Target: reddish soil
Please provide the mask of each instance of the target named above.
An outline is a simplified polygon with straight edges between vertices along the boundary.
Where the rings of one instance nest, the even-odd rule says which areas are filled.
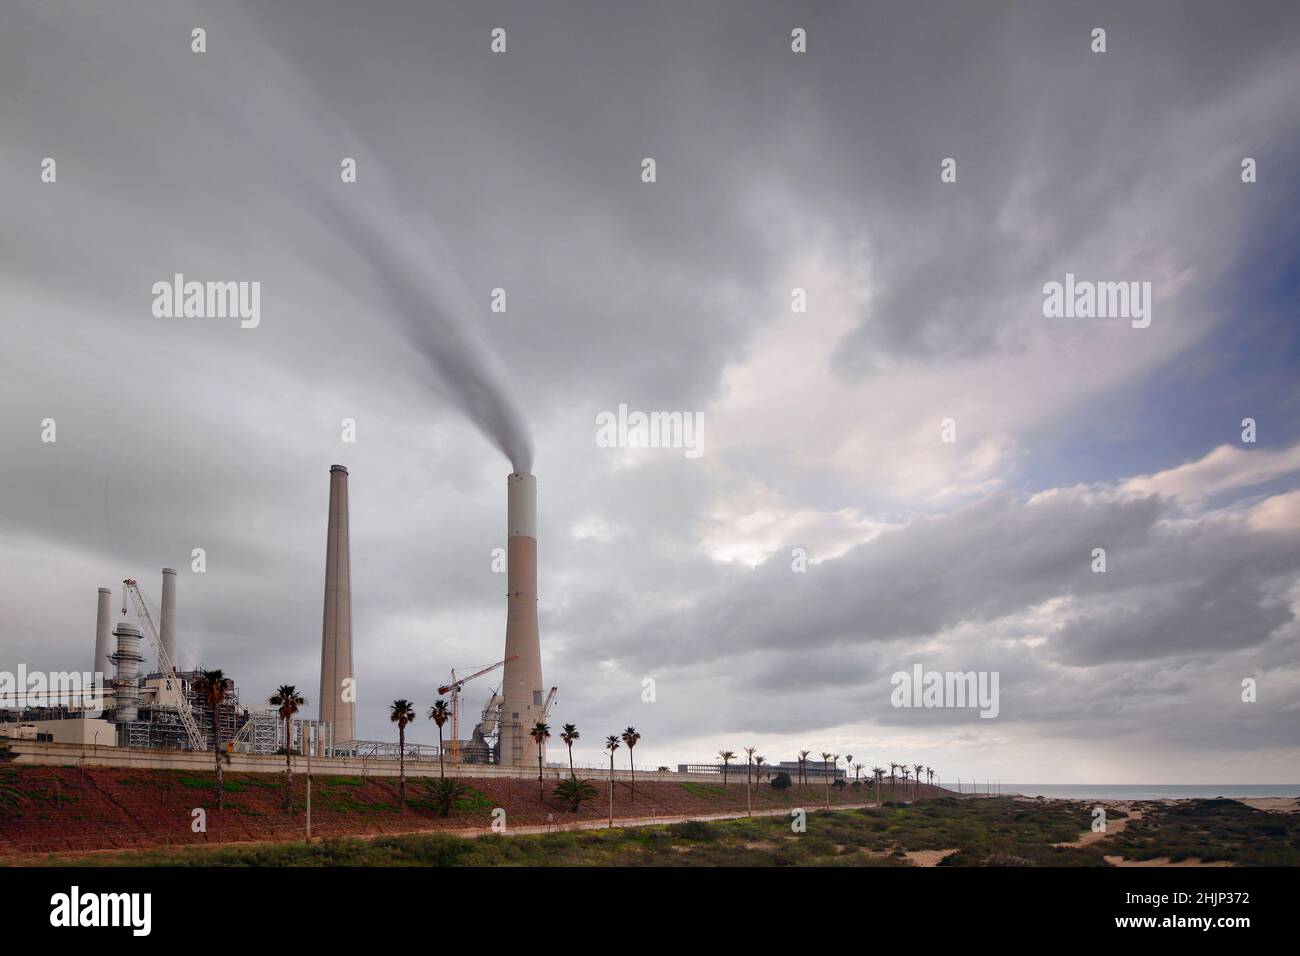
[[[283,810],[283,775],[228,773],[225,810],[216,810],[211,775],[177,771],[23,766],[7,768],[24,799],[15,812],[0,813],[0,858],[53,852],[302,839],[305,831],[305,776],[294,774],[294,815]],[[312,827],[314,838],[435,830],[488,830],[495,806],[505,808],[510,827],[593,822],[608,818],[608,782],[594,778],[600,795],[575,814],[550,793],[556,781],[547,781],[545,798],[540,800],[535,779],[463,778],[472,794],[445,819],[430,804],[426,777],[407,781],[407,808],[397,810],[398,780],[392,777],[313,776]],[[727,786],[659,781],[637,781],[633,804],[629,782],[615,781],[615,818],[675,817],[746,811],[744,778]],[[814,785],[777,792],[766,782],[753,788],[754,811],[803,806],[812,809],[826,805],[826,788]],[[830,805],[870,803],[875,788],[832,788]],[[192,831],[193,809],[206,809],[206,833]],[[922,797],[945,792],[922,786]]]

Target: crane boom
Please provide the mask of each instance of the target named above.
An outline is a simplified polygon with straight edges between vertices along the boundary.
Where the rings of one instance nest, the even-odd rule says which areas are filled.
[[[158,655],[159,670],[165,678],[173,682],[173,686],[180,692],[181,684],[173,664],[159,637],[143,596],[135,579],[124,579],[124,593],[130,597],[136,611],[137,617],[151,644]],[[206,738],[200,733],[187,702],[182,695],[182,701],[178,709],[180,718],[189,739],[192,749],[196,751],[206,751]]]
[[[439,695],[449,693],[453,688],[458,689],[463,686],[467,682],[501,667],[505,664],[517,659],[518,655],[514,655],[506,659],[478,670],[474,673],[462,678],[457,678],[453,669],[453,679],[451,684],[445,685],[438,688]]]

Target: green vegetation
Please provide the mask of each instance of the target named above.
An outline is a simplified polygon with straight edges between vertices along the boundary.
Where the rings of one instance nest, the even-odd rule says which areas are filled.
[[[692,782],[682,782],[680,785],[684,791],[696,797],[703,799],[713,799],[721,797],[724,793],[723,787],[703,784]]]
[[[570,812],[577,812],[583,803],[594,799],[598,793],[596,788],[589,780],[572,777],[559,783],[553,792],[556,797],[569,803]]]
[[[1104,855],[1120,853],[1142,859],[1160,856],[1227,859],[1240,863],[1300,864],[1300,817],[1256,811],[1232,801],[1194,801],[1174,806],[1150,805],[1122,831],[1089,846],[1056,847],[1052,844],[1073,842],[1090,829],[1091,803],[1028,802],[1006,798],[972,799],[942,798],[922,802],[850,811],[810,812],[805,833],[794,833],[786,815],[715,821],[685,821],[665,826],[568,831],[514,836],[487,835],[474,839],[436,833],[250,847],[174,849],[98,854],[74,861],[91,865],[495,866],[500,865],[585,866],[909,866],[915,862],[906,855],[918,851],[946,851],[938,865],[1105,866]],[[1123,813],[1111,809],[1109,819],[1123,819]],[[49,862],[68,865],[68,858],[49,858]]]
[[[1110,834],[1075,846],[1091,829],[1094,803],[1017,799],[1009,797],[887,800],[882,806],[845,810],[834,803],[866,799],[871,794],[817,784],[806,790],[782,789],[779,774],[770,786],[752,787],[753,809],[775,814],[718,821],[683,821],[664,826],[552,832],[503,837],[487,834],[489,817],[498,800],[456,778],[419,778],[407,781],[410,808],[452,817],[451,826],[482,831],[486,836],[468,840],[449,832],[349,838],[313,844],[173,847],[47,859],[61,865],[309,865],[896,866],[1106,866],[1109,858],[1223,861],[1241,865],[1300,865],[1300,814],[1268,813],[1228,799],[1138,803],[1131,814],[1107,805]],[[0,816],[47,823],[82,819],[95,798],[93,781],[71,769],[56,775],[0,763],[0,786],[12,787],[10,798],[0,791]],[[399,780],[330,775],[313,778],[313,806],[354,820],[342,822],[350,832],[399,828]],[[131,801],[188,806],[186,792],[211,793],[212,780],[200,771],[134,771],[121,779]],[[224,777],[228,808],[237,817],[267,817],[273,823],[285,816],[276,806],[283,776],[236,773]],[[744,805],[745,788],[679,780],[680,796],[674,801],[675,788],[662,785],[658,797],[681,806],[689,793],[699,814]],[[555,795],[567,803],[569,788],[585,789],[581,801],[603,801],[605,781],[561,780]],[[791,830],[791,803],[808,810],[806,833]],[[295,797],[294,810],[303,810],[305,791]],[[23,863],[40,863],[40,858],[23,856]],[[548,807],[559,806],[548,791]],[[832,809],[820,810],[827,797]]]
[[[457,779],[440,777],[438,781],[428,783],[426,788],[430,794],[430,804],[432,808],[437,810],[441,816],[448,817],[453,808],[466,799],[469,795],[469,789]]]
[[[1197,857],[1203,862],[1230,861],[1238,864],[1261,865],[1300,865],[1300,815],[1260,811],[1231,799],[1199,799],[1169,806],[1154,804],[1144,807],[1144,816],[1132,820],[1108,842],[1109,853],[1121,853],[1129,859],[1144,860],[1166,857],[1175,862]]]

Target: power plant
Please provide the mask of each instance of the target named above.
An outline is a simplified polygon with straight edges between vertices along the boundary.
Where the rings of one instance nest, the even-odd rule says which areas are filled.
[[[115,623],[110,588],[98,588],[92,672],[108,677],[93,705],[89,693],[80,704],[48,701],[32,707],[19,702],[15,712],[0,715],[19,724],[19,735],[61,742],[169,750],[211,750],[214,714],[201,692],[203,674],[194,661],[179,661],[184,644],[178,640],[178,575],[174,568],[162,568],[160,613],[155,614],[136,579],[124,579],[121,612]],[[556,696],[556,687],[546,691],[542,676],[537,587],[537,496],[535,476],[522,470],[507,475],[506,527],[507,589],[504,653],[495,664],[452,675],[441,687],[429,678],[423,686],[451,699],[451,735],[442,756],[458,762],[536,769],[546,758],[529,733],[538,721],[545,721]],[[396,753],[395,742],[357,740],[355,678],[352,639],[348,469],[337,464],[330,467],[320,658],[318,720],[298,720],[290,742],[275,710],[268,706],[240,706],[237,687],[231,686],[215,715],[220,746],[230,751],[273,753],[284,746],[300,750],[307,725],[311,725],[312,751],[317,755],[370,757]],[[502,668],[502,686],[489,693],[467,740],[460,737],[461,697],[465,683]],[[407,755],[438,757],[435,749],[408,743]],[[134,607],[136,623],[125,620],[129,607]]]

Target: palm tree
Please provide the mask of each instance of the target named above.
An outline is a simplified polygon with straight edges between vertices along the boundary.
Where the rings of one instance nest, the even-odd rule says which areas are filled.
[[[641,736],[634,727],[629,726],[621,735],[621,739],[625,743],[629,750],[629,761],[631,772],[631,798],[634,804],[635,798],[635,770],[633,760],[633,750],[635,746],[640,740]]]
[[[826,775],[826,804],[829,808],[829,801],[831,774],[828,772],[829,768],[829,763],[833,755],[828,752],[822,752],[823,762],[823,770]]]
[[[445,773],[443,739],[443,726],[451,716],[450,708],[445,700],[439,698],[429,710],[428,717],[436,723],[439,733],[439,746],[440,778],[445,778]]]
[[[919,799],[919,789],[921,781],[922,773],[924,769],[924,765],[918,763],[913,765],[914,772],[916,781],[914,791],[915,796]]]
[[[455,778],[448,779],[444,777],[433,783],[430,789],[433,805],[438,808],[441,816],[448,817],[455,802],[468,795],[469,791],[465,785]]]
[[[934,773],[933,769],[928,767],[925,768],[925,772],[927,779],[927,783],[931,786],[933,786],[933,781]]]
[[[574,742],[580,738],[580,733],[573,723],[564,724],[560,736],[563,742],[565,742],[568,749],[571,772],[571,777],[576,779],[576,774],[574,770],[572,751],[572,746]]]
[[[399,809],[405,806],[404,753],[405,749],[404,740],[405,727],[416,719],[416,714],[410,701],[403,699],[398,699],[393,701],[390,707],[390,721],[397,723],[399,730]]]
[[[292,746],[292,717],[305,702],[304,698],[298,694],[294,685],[281,685],[269,700],[270,705],[278,706],[278,714],[284,723],[285,733],[286,776],[285,795],[285,809],[292,813],[292,766],[291,762]]]
[[[224,809],[224,787],[220,741],[220,709],[228,693],[233,688],[233,681],[225,677],[221,669],[202,671],[195,688],[204,701],[210,712],[213,743],[215,778],[215,793],[219,809]]]
[[[760,782],[762,778],[762,767],[766,758],[762,755],[757,755],[755,758],[755,783]]]
[[[875,777],[876,787],[876,802],[880,804],[880,786],[881,778],[885,772],[883,768],[879,767],[874,767],[870,770]]]
[[[798,760],[801,784],[807,784],[807,759],[810,755],[811,751],[806,750],[798,751]]]
[[[539,791],[539,802],[544,800],[543,777],[543,748],[545,741],[550,738],[550,730],[548,725],[541,721],[537,721],[529,734],[537,744],[539,765],[538,769]]]
[[[579,780],[574,774],[569,780],[559,782],[554,791],[554,795],[570,803],[570,812],[576,813],[582,803],[595,797],[597,792],[596,788],[586,779]]]
[[[864,764],[858,763],[852,765],[855,773],[855,783],[860,783],[860,771],[864,768]]]
[[[752,747],[743,748],[747,756],[746,771],[747,769],[746,782],[747,810],[747,815],[752,815],[751,782],[752,759],[756,748]]]
[[[614,787],[614,756],[615,752],[620,746],[619,738],[614,735],[608,735],[606,741],[605,748],[609,754],[610,758],[609,799],[609,825],[611,829],[613,825]]]
[[[728,750],[719,751],[718,757],[723,761],[723,777],[724,789],[727,782],[727,770],[729,762],[735,758],[735,753]]]
[[[891,783],[891,799],[895,794],[895,772],[899,765],[891,761],[890,766],[889,778]]]
[[[910,776],[911,771],[909,765],[900,765],[900,774],[902,778],[905,791],[906,789],[906,785]]]

